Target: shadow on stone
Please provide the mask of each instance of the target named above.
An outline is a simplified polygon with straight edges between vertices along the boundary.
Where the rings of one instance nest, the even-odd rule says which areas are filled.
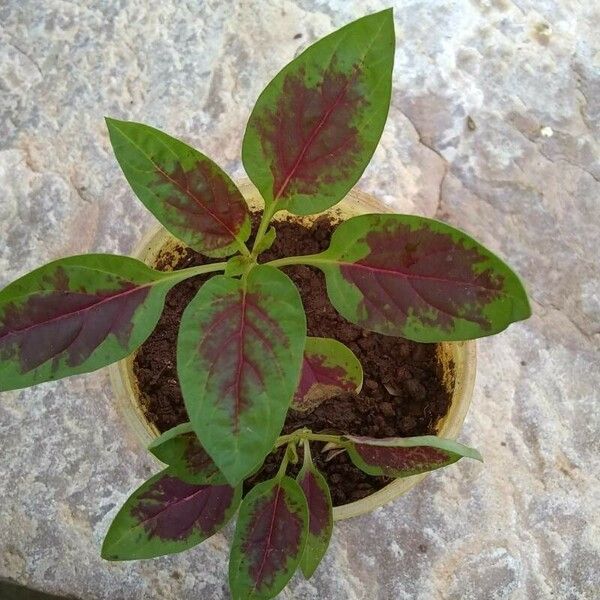
[[[0,580],[0,599],[3,600],[78,600],[72,596],[61,596],[53,595],[30,589],[9,581]]]

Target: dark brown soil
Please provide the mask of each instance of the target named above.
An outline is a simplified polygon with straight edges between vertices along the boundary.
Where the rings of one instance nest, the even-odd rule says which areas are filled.
[[[446,414],[451,399],[441,382],[441,370],[436,358],[435,345],[418,343],[368,332],[344,320],[334,309],[327,298],[324,277],[318,270],[303,265],[284,269],[299,288],[307,314],[308,335],[335,338],[349,346],[361,361],[364,371],[364,386],[359,394],[345,393],[330,399],[308,414],[290,410],[284,428],[285,434],[304,426],[313,430],[382,437],[434,434],[437,421]],[[208,276],[201,276],[179,283],[167,296],[165,310],[154,332],[144,344],[135,359],[134,366],[147,416],[162,432],[187,420],[176,371],[176,338],[181,315],[188,303]],[[320,451],[321,444],[311,445],[314,461],[330,483],[334,506],[361,499],[389,482],[385,478],[368,476],[352,465],[343,453],[326,463]],[[333,227],[331,220],[321,217],[309,228],[291,221],[276,224],[277,238],[271,249],[260,257],[265,261],[284,256],[314,253],[326,249]],[[278,470],[281,455],[269,455],[261,471],[245,484],[247,488],[273,475]],[[188,249],[175,268],[182,268],[212,261]],[[292,476],[299,467],[291,465],[289,472]]]

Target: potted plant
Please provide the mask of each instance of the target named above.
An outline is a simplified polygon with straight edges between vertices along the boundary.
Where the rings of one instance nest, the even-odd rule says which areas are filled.
[[[265,204],[254,232],[247,200],[234,183],[213,161],[184,143],[146,125],[107,119],[110,139],[118,161],[134,192],[170,233],[206,258],[205,263],[174,270],[157,270],[134,258],[95,254],[59,259],[22,277],[0,292],[0,390],[16,389],[100,368],[130,356],[151,335],[163,311],[166,295],[178,284],[202,275],[202,284],[182,314],[177,341],[177,372],[189,420],[153,439],[149,449],[167,467],[136,489],[112,521],[101,554],[109,560],[143,559],[186,550],[211,536],[238,513],[230,560],[229,579],[233,598],[273,598],[299,568],[310,578],[327,549],[333,522],[332,500],[327,482],[315,464],[315,448],[329,457],[340,455],[367,474],[395,479],[413,476],[454,463],[462,457],[481,459],[477,451],[441,436],[379,437],[304,427],[281,434],[288,410],[315,410],[339,390],[360,389],[363,369],[352,350],[338,340],[309,336],[301,295],[284,269],[301,264],[323,273],[329,302],[342,317],[368,334],[432,343],[460,341],[493,334],[530,315],[528,299],[518,277],[502,261],[468,235],[444,223],[422,217],[393,214],[363,214],[340,219],[323,250],[265,260],[278,235],[270,222],[282,210],[300,217],[329,210],[347,196],[369,162],[383,130],[389,106],[394,49],[394,31],[391,9],[357,20],[312,45],[288,65],[265,87],[250,117],[243,141],[242,163]],[[281,459],[274,472],[267,478],[263,462]]]

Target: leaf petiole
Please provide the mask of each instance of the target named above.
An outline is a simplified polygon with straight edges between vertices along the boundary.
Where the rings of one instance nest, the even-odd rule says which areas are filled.
[[[310,265],[316,262],[323,262],[323,259],[319,260],[316,258],[320,255],[306,255],[302,256],[297,256],[285,257],[271,261],[267,263],[270,266],[279,268],[281,267],[301,264]]]
[[[169,272],[163,272],[164,279],[175,279],[182,280],[199,275],[219,271],[224,271],[227,265],[226,261],[225,262],[214,263],[187,268]]]
[[[259,247],[262,240],[274,215],[278,209],[277,204],[274,202],[264,208],[259,226],[250,256],[255,259],[259,253]]]

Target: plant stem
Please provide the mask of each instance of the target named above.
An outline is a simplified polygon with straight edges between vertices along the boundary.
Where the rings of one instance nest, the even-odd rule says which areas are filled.
[[[310,448],[310,444],[309,440],[305,438],[303,441],[303,447],[304,451],[303,456],[303,469],[308,469],[313,463]]]
[[[276,476],[277,479],[281,479],[285,474],[289,460],[290,456],[290,449],[289,445],[286,449],[282,462]]]
[[[244,242],[238,241],[238,245],[241,254],[247,257],[248,257],[252,256],[250,251]]]
[[[258,254],[257,249],[259,244],[265,234],[273,216],[277,210],[277,205],[275,201],[270,205],[265,207],[262,215],[260,224],[255,239],[251,254],[250,254],[255,260]]]

